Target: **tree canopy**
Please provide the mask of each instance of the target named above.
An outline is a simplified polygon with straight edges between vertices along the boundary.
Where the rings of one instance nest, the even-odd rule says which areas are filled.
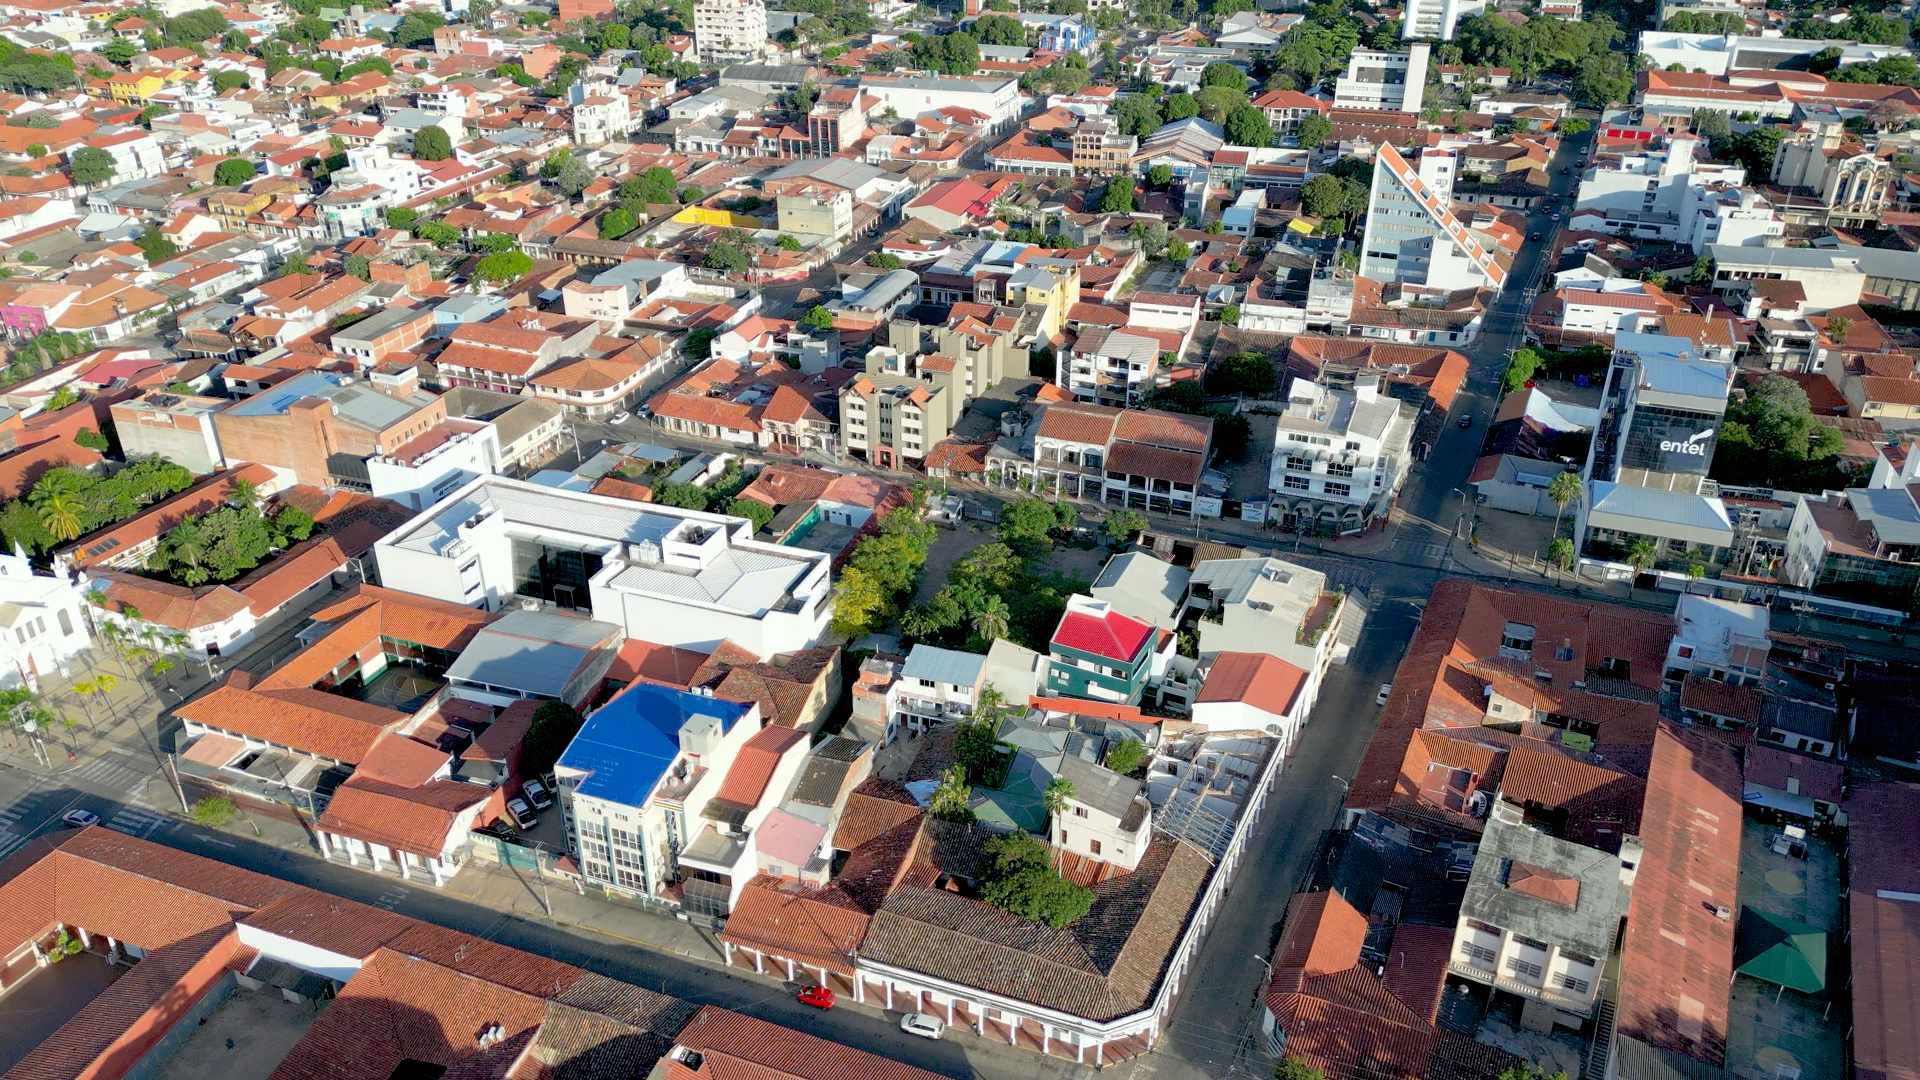
[[[1713,478],[1731,484],[1779,487],[1791,490],[1814,491],[1844,487],[1847,479],[1836,461],[1843,444],[1838,430],[1814,420],[1805,390],[1792,380],[1771,374],[1749,386],[1746,393],[1730,404],[1721,427],[1712,465]]]
[[[228,158],[218,163],[215,169],[214,179],[216,184],[225,187],[238,187],[248,183],[254,179],[256,171],[252,162],[242,158]]]
[[[517,249],[487,255],[478,260],[474,269],[475,275],[483,281],[503,283],[519,280],[531,271],[533,265],[531,257]]]
[[[449,159],[452,155],[452,144],[449,134],[444,128],[434,125],[422,128],[416,132],[413,141],[413,157],[425,161],[437,161]]]
[[[1016,832],[991,839],[985,845],[989,863],[982,885],[982,898],[987,902],[1020,917],[1056,928],[1065,926],[1086,914],[1093,904],[1092,890],[1065,880],[1052,866],[1051,849],[1043,842],[1024,832]]]

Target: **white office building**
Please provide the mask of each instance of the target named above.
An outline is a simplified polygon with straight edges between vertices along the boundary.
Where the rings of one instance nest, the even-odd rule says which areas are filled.
[[[576,611],[622,628],[627,637],[705,652],[727,640],[764,658],[813,645],[826,628],[832,612],[828,554],[751,540],[752,526],[746,519],[559,489],[494,475],[473,479],[380,541],[375,550],[382,580],[392,588],[492,610],[523,603]]]
[[[1277,420],[1275,451],[1271,462],[1269,518],[1297,528],[1353,533],[1387,514],[1409,470],[1411,442],[1418,410],[1380,392],[1378,375],[1361,374],[1351,391],[1333,389],[1303,378],[1293,378],[1285,411]]]
[[[1690,338],[1623,331],[1615,336],[1614,353],[1600,407],[1601,420],[1590,448],[1576,520],[1576,549],[1592,557],[1619,562],[1641,539],[1653,542],[1660,563],[1679,568],[1715,561],[1732,545],[1733,529],[1724,504],[1707,478],[1732,383],[1733,365],[1700,357]]]
[[[761,59],[766,51],[769,39],[767,10],[764,0],[696,0],[694,7],[695,50],[699,61],[704,64],[750,62]]]
[[[1360,49],[1351,54],[1346,72],[1337,79],[1333,107],[1417,113],[1421,110],[1431,48],[1427,42],[1413,42],[1406,52]]]
[[[1701,212],[1713,216],[1721,191],[1742,189],[1746,182],[1745,170],[1740,166],[1700,160],[1697,138],[1674,137],[1662,148],[1602,157],[1587,170],[1578,189],[1571,227],[1639,238],[1687,242],[1698,232],[1696,223]],[[1759,211],[1755,206],[1736,208],[1748,216]]]
[[[1507,271],[1484,240],[1472,233],[1453,211],[1453,191],[1458,159],[1451,151],[1427,149],[1412,164],[1390,145],[1383,143],[1378,149],[1361,254],[1360,276],[1380,282],[1418,285],[1441,290],[1504,286]]]
[[[989,77],[903,76],[868,74],[861,79],[861,92],[879,99],[875,113],[891,112],[900,117],[911,117],[952,105],[985,114],[994,131],[1004,130],[1019,118],[1021,103],[1018,79],[1013,77]]]
[[[1412,41],[1422,39],[1452,41],[1460,20],[1486,10],[1486,0],[1409,0],[1405,12],[1402,31],[1403,40]]]

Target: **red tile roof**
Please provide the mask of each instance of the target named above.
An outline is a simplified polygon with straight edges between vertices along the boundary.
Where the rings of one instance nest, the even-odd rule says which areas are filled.
[[[750,738],[741,748],[714,798],[752,808],[758,804],[781,759],[789,750],[807,739],[807,732],[787,727],[765,727]]]
[[[937,1080],[937,1075],[877,1055],[709,1005],[701,1009],[675,1039],[677,1044],[699,1052],[702,1060],[698,1070],[670,1058],[665,1080],[689,1080],[694,1077],[718,1080]]]
[[[1852,955],[1851,990],[1854,1076],[1867,1080],[1914,1080],[1920,1076],[1920,905],[1910,898],[1920,892],[1920,834],[1912,826],[1920,814],[1920,784],[1872,782],[1858,785],[1844,804],[1850,821],[1847,849],[1850,879],[1848,923]]]
[[[1719,1066],[1725,1064],[1742,823],[1741,776],[1738,753],[1724,741],[1702,731],[1665,726],[1656,735],[1641,830],[1644,851],[1632,893],[1620,969],[1618,1029],[1622,1034]]]
[[[1064,613],[1051,641],[1054,646],[1067,648],[1123,663],[1132,663],[1150,639],[1153,627],[1111,609],[1102,615],[1083,610],[1070,610]]]
[[[1243,702],[1276,717],[1289,715],[1308,674],[1296,665],[1267,654],[1222,651],[1214,661],[1195,700],[1196,704]]]

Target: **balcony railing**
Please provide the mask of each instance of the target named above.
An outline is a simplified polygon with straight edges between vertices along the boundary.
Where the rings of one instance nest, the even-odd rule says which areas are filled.
[[[1455,974],[1520,996],[1538,1000],[1581,1015],[1589,1015],[1595,1003],[1593,998],[1572,995],[1550,987],[1532,984],[1501,975],[1489,968],[1483,967],[1472,961],[1455,956],[1449,959],[1449,969]]]

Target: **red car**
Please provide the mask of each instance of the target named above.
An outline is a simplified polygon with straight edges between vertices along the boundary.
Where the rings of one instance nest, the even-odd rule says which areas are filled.
[[[796,995],[797,1000],[803,1004],[824,1010],[833,1008],[835,1001],[834,993],[828,988],[816,985],[808,985]]]

